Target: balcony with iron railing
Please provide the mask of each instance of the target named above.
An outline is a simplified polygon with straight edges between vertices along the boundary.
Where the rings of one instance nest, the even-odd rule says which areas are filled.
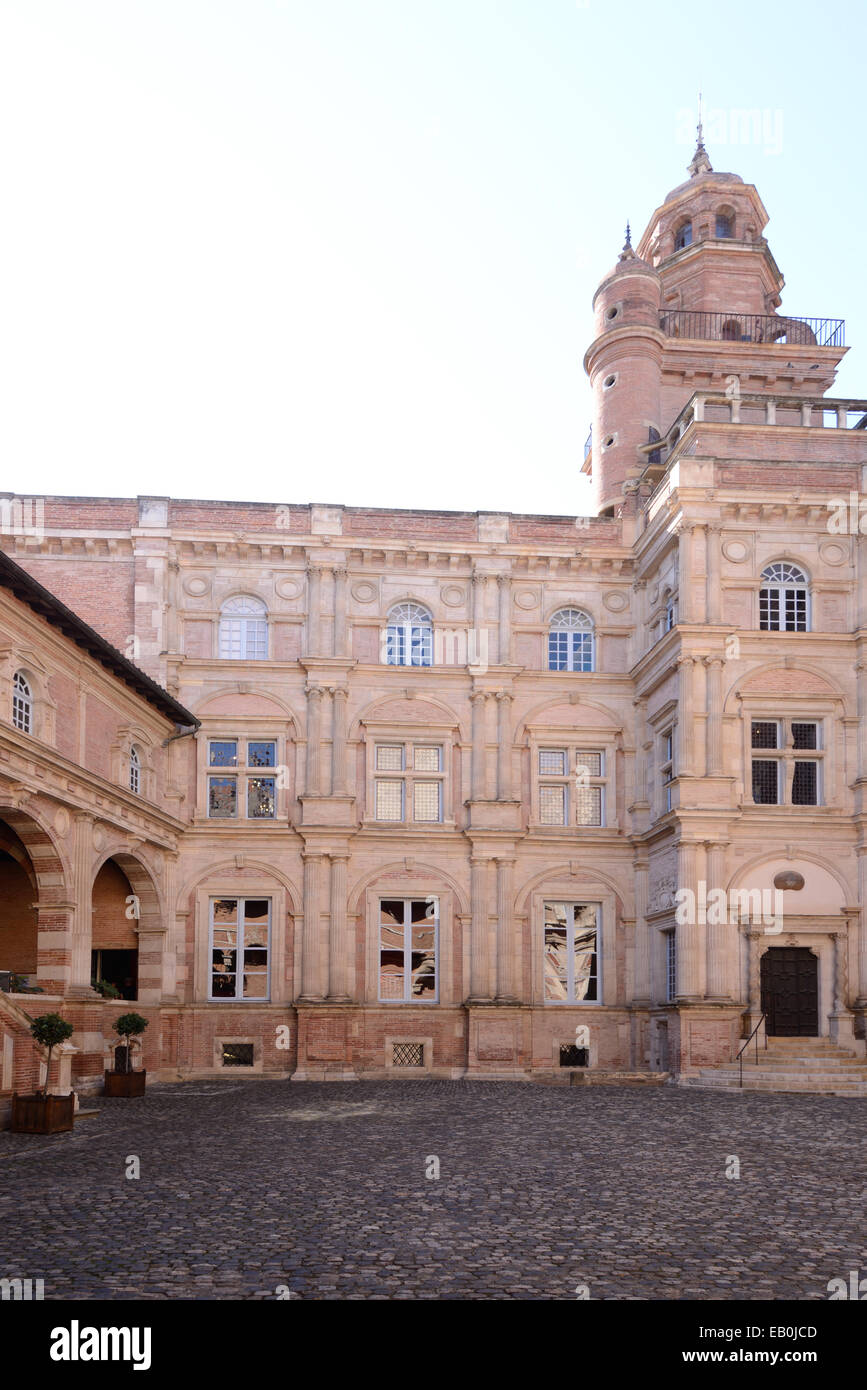
[[[693,340],[841,348],[845,346],[845,321],[837,319],[678,310],[660,312],[660,328],[668,337]]]

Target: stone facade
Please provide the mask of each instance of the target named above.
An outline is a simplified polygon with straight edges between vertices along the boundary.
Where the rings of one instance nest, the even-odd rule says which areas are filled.
[[[634,251],[629,241],[595,296],[596,334],[585,361],[596,398],[592,448],[585,459],[599,514],[588,518],[372,510],[328,505],[54,497],[39,499],[40,527],[6,529],[4,546],[15,561],[157,681],[199,727],[163,748],[155,709],[117,713],[123,685],[98,705],[57,635],[29,661],[44,691],[44,722],[31,736],[10,728],[11,680],[25,660],[8,636],[0,695],[0,732],[13,751],[0,766],[0,814],[33,863],[50,856],[49,876],[38,882],[38,978],[65,1002],[84,1037],[79,1083],[96,1084],[110,1008],[88,989],[95,929],[106,953],[137,949],[137,997],[151,1021],[144,1048],[149,1069],[166,1079],[218,1073],[290,1075],[295,1079],[414,1076],[551,1079],[573,1064],[602,1073],[668,1071],[683,1077],[731,1059],[765,1010],[762,982],[784,946],[816,987],[816,1033],[863,1054],[867,987],[867,912],[862,805],[867,767],[864,552],[855,512],[867,458],[867,403],[827,397],[843,351],[841,325],[779,315],[782,278],[762,233],[768,219],[756,190],[734,175],[713,173],[700,145],[689,179],[666,197]],[[14,913],[0,924],[0,949],[26,964],[28,924]],[[124,880],[147,907],[133,939],[118,916]],[[145,757],[140,791],[118,791],[133,740]],[[761,577],[773,565],[792,566],[792,580]],[[40,831],[22,833],[22,805]],[[848,499],[844,527],[833,500]],[[88,792],[66,796],[79,775]]]

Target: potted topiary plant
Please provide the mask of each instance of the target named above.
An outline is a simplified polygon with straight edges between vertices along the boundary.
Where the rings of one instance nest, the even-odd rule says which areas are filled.
[[[30,1030],[36,1044],[47,1049],[45,1085],[37,1093],[29,1095],[13,1094],[11,1127],[13,1131],[24,1133],[54,1133],[73,1129],[75,1097],[71,1092],[68,1096],[49,1095],[51,1057],[54,1048],[66,1041],[73,1033],[73,1026],[56,1013],[40,1015],[31,1021]]]
[[[148,1026],[148,1021],[139,1014],[131,1012],[119,1017],[115,1022],[114,1030],[122,1040],[121,1044],[115,1048],[115,1069],[105,1071],[105,1086],[104,1095],[112,1097],[132,1097],[144,1095],[146,1086],[146,1071],[142,1069],[137,1071],[132,1068],[132,1049],[136,1041]]]

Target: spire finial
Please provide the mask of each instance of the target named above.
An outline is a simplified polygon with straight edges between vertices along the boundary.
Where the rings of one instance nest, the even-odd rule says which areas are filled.
[[[698,103],[697,142],[694,156],[688,167],[689,172],[693,178],[699,174],[713,172],[703,140],[702,105],[702,94],[699,90]]]
[[[631,244],[631,234],[629,221],[627,219],[625,238],[625,243],[618,260],[622,261],[635,258],[635,254]]]

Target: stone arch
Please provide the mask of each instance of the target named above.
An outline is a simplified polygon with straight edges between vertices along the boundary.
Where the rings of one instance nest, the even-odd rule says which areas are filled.
[[[552,882],[562,879],[574,879],[570,863],[551,865],[540,871],[527,881],[515,898],[515,911],[520,914],[526,912],[529,900],[533,893],[547,882]],[[625,912],[624,896],[621,884],[612,876],[594,865],[588,865],[587,876],[603,884],[609,889],[616,901],[621,915]],[[575,879],[576,884],[581,879]]]
[[[442,867],[425,860],[410,860],[411,868],[407,869],[407,859],[392,861],[379,865],[362,876],[349,891],[347,902],[349,915],[353,915],[359,913],[365,892],[387,874],[399,871],[406,873],[408,877],[422,877],[426,875],[438,878],[454,895],[457,916],[469,915],[470,908],[468,895],[451,873]]]
[[[755,688],[750,691],[750,686],[760,678],[774,673],[799,672],[810,676],[815,682],[814,688],[804,693],[838,701],[845,714],[847,707],[847,699],[845,694],[836,683],[830,680],[826,673],[809,662],[798,659],[796,665],[787,660],[779,660],[762,664],[745,673],[735,677],[725,693],[723,704],[723,713],[737,713],[734,702],[741,696],[772,694],[776,692]]]
[[[843,874],[834,863],[815,853],[799,847],[796,854],[790,859],[779,850],[762,852],[743,864],[738,865],[728,881],[727,892],[746,887],[748,880],[760,877],[762,868],[781,868],[796,867],[800,864],[809,864],[821,870],[837,886],[840,896],[840,905],[827,913],[814,915],[833,915],[843,907],[857,900],[857,890],[852,897],[852,888]],[[783,895],[783,908],[784,914],[788,911],[796,915],[799,899],[803,902],[803,890],[795,891],[785,891]],[[773,887],[771,875],[766,884],[753,883],[755,887]],[[805,914],[811,912],[808,907],[803,909]]]
[[[91,870],[91,894],[98,874],[110,859],[119,867],[126,877],[134,894],[138,900],[138,931],[161,930],[165,928],[164,903],[154,873],[127,845],[121,844],[101,851]]]
[[[524,743],[532,726],[544,722],[544,714],[556,708],[568,708],[574,712],[575,716],[572,722],[572,727],[580,727],[582,721],[581,710],[591,710],[600,716],[599,723],[610,730],[619,731],[623,725],[611,716],[610,711],[597,702],[582,698],[573,705],[569,703],[568,698],[562,695],[544,701],[534,706],[524,714],[515,727],[514,738],[516,743]]]
[[[24,810],[12,805],[0,804],[0,821],[5,821],[24,846],[30,859],[35,880],[40,906],[48,906],[69,900],[71,877],[70,866],[54,834],[31,808]]]
[[[400,722],[413,722],[415,705],[419,708],[417,722],[424,724],[424,717],[420,710],[425,706],[432,708],[442,716],[441,722],[457,729],[461,738],[466,737],[462,722],[454,710],[439,699],[426,692],[407,700],[402,690],[396,690],[393,694],[378,695],[363,708],[353,719],[348,736],[352,741],[360,738],[365,724],[376,721],[379,710],[384,712],[388,705],[400,706]]]
[[[205,718],[231,718],[243,712],[236,710],[230,713],[219,710],[212,713],[208,712],[207,705],[219,699],[228,697],[246,699],[248,693],[270,701],[283,712],[283,717],[291,723],[297,735],[299,724],[299,716],[287,701],[269,687],[263,687],[257,684],[256,690],[246,693],[238,691],[238,681],[223,685],[204,694],[193,712]]]
[[[177,911],[192,910],[196,891],[211,879],[215,879],[224,874],[237,876],[238,871],[235,858],[220,860],[210,864],[205,869],[197,869],[191,877],[186,880],[177,892]],[[300,891],[292,880],[271,862],[244,856],[244,868],[256,871],[274,879],[286,892],[292,918],[298,918],[302,913],[302,896]]]

